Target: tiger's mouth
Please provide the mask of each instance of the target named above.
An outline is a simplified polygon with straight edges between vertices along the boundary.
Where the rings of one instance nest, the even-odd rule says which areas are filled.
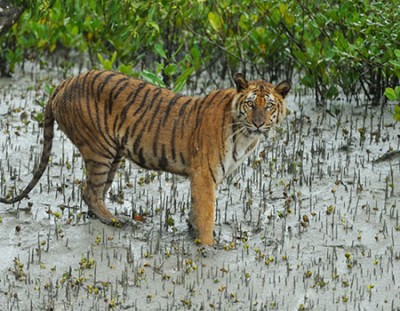
[[[268,132],[270,128],[270,126],[265,126],[257,127],[253,125],[254,126],[247,126],[246,128],[249,136],[259,136],[266,135]]]

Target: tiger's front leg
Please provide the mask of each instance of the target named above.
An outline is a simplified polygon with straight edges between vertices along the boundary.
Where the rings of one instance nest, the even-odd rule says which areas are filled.
[[[199,172],[195,172],[190,176],[191,184],[191,189],[192,207],[190,221],[194,229],[201,244],[211,245],[215,244],[214,235],[215,201],[215,195],[216,185],[212,177],[209,172],[206,173],[201,170]]]

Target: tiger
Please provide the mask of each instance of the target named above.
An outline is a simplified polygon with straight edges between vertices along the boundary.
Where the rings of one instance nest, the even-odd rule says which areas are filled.
[[[145,81],[113,71],[93,70],[62,81],[50,96],[44,112],[43,139],[41,158],[30,182],[21,193],[11,198],[0,198],[0,202],[10,204],[26,198],[42,176],[48,164],[51,153],[55,122],[80,152],[86,168],[86,180],[82,196],[90,212],[102,222],[113,225],[118,218],[108,210],[104,202],[121,160],[126,157],[142,168],[168,172],[189,177],[191,192],[191,208],[189,214],[189,223],[199,244],[212,245],[216,243],[214,239],[214,227],[216,192],[217,187],[225,177],[233,173],[244,160],[254,151],[262,137],[266,135],[271,128],[280,124],[286,113],[285,98],[292,86],[287,80],[275,85],[262,80],[247,81],[244,75],[238,72],[233,78],[236,87],[215,90],[204,96],[189,96],[177,94],[166,88],[162,88]]]

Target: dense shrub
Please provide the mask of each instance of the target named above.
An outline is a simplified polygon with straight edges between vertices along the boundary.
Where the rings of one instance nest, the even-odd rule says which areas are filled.
[[[399,48],[400,10],[397,1],[339,0],[333,2],[293,0],[223,0],[219,1],[181,0],[152,0],[146,1],[118,0],[36,0],[31,2],[17,24],[0,41],[2,47],[0,55],[8,64],[11,71],[16,64],[33,55],[37,57],[47,53],[73,49],[89,56],[93,67],[100,62],[107,68],[116,68],[131,75],[139,75],[155,83],[179,90],[190,78],[193,83],[203,74],[207,74],[211,82],[218,85],[219,78],[228,79],[237,71],[243,71],[252,76],[263,77],[274,82],[283,78],[298,80],[300,84],[314,92],[318,104],[342,94],[349,98],[356,97],[362,92],[373,103],[380,103],[387,87],[395,87],[398,83],[397,69],[392,63],[396,61],[395,48]],[[20,0],[14,1],[17,6],[25,4]]]

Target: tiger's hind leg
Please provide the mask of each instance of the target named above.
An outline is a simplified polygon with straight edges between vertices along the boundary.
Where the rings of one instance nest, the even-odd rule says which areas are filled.
[[[108,192],[111,186],[116,172],[119,166],[119,165],[122,158],[123,157],[117,156],[112,163],[108,174],[107,179],[103,192],[103,199],[105,199]]]
[[[110,224],[115,223],[116,217],[109,211],[105,205],[104,200],[104,195],[109,177],[110,173],[114,169],[113,165],[114,161],[109,159],[104,158],[99,161],[87,160],[85,161],[87,173],[87,177],[86,184],[83,195],[83,199],[88,206],[91,213],[92,213],[101,221],[105,223]]]

